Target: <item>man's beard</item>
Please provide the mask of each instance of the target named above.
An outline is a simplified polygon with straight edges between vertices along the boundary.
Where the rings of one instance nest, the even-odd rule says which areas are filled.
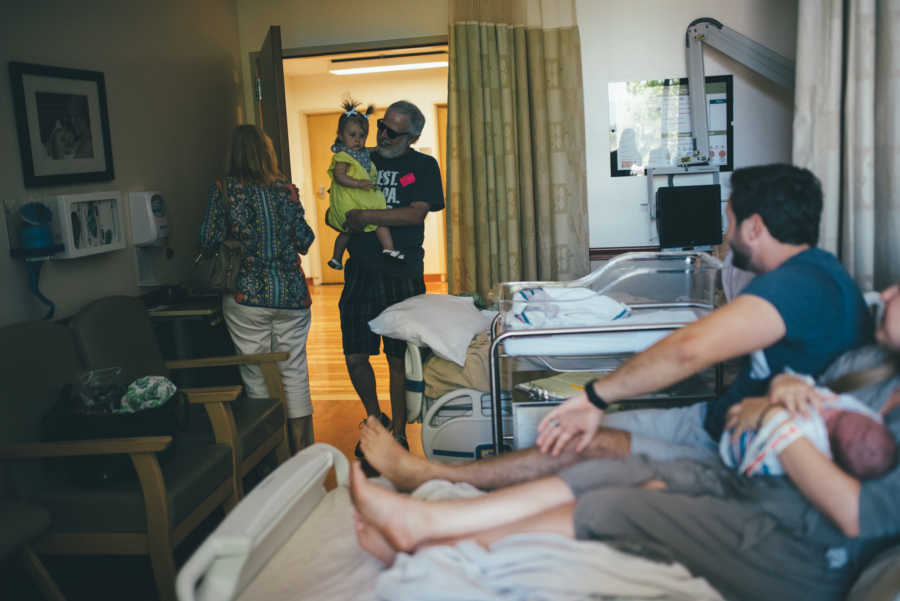
[[[750,255],[741,249],[732,241],[729,245],[732,251],[732,262],[733,266],[739,269],[747,271],[753,271],[750,265]]]
[[[402,146],[390,148],[382,147],[381,145],[377,145],[375,150],[378,154],[384,158],[390,159],[399,157],[403,154],[408,150],[408,146]]]

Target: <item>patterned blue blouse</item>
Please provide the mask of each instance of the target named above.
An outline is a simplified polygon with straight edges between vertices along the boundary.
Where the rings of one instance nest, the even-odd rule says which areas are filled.
[[[314,238],[314,233],[305,220],[304,211],[295,186],[283,180],[269,185],[245,184],[234,178],[226,177],[220,184],[211,185],[208,197],[208,207],[201,225],[201,248],[206,255],[214,253],[226,237],[240,241],[243,247],[243,256],[237,278],[235,300],[241,304],[260,307],[292,309],[309,307],[311,301],[299,255],[306,253]]]

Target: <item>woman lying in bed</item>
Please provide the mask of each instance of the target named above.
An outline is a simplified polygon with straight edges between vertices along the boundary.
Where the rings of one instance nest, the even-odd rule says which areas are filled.
[[[601,540],[641,554],[671,558],[706,579],[728,599],[840,599],[870,555],[895,540],[900,532],[900,467],[881,478],[862,482],[845,473],[803,437],[784,448],[778,457],[787,476],[743,478],[728,468],[688,461],[655,462],[639,456],[623,460],[593,460],[582,462],[555,476],[507,488],[470,499],[428,503],[388,491],[368,482],[356,464],[351,473],[351,486],[356,512],[356,533],[362,547],[389,565],[398,552],[413,552],[423,547],[472,539],[484,546],[513,533],[548,532],[571,538]],[[844,355],[821,378],[835,388],[853,387],[856,398],[880,412],[896,440],[900,435],[900,379],[896,368],[900,352],[900,286],[884,291],[884,319],[877,332],[878,347],[867,347]],[[813,387],[796,378],[778,378],[765,401],[749,398],[730,414],[730,425],[756,425],[766,406],[776,402],[799,414],[820,400]]]

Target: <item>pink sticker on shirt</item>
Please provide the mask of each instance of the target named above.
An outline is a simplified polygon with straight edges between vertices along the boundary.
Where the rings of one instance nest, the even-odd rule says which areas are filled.
[[[405,187],[412,184],[416,181],[414,173],[407,173],[399,178],[401,186]]]

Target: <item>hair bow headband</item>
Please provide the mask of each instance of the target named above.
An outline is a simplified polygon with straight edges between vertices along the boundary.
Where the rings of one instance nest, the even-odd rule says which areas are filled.
[[[344,116],[348,117],[354,114],[356,114],[364,116],[367,120],[369,119],[369,115],[368,114],[364,114],[359,112],[354,109],[350,109],[344,113]]]

